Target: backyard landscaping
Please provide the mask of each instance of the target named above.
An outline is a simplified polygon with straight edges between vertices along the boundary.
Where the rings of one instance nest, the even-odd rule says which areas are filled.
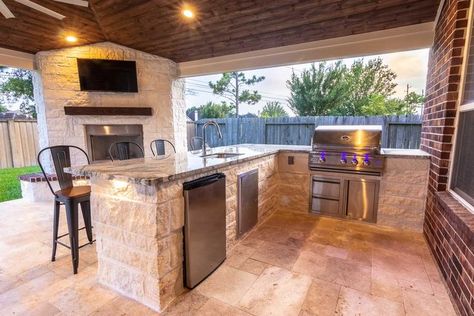
[[[41,170],[38,166],[29,166],[31,167],[12,168],[0,169],[0,202],[12,200],[22,198],[21,193],[20,182],[18,178],[22,174],[38,172]]]

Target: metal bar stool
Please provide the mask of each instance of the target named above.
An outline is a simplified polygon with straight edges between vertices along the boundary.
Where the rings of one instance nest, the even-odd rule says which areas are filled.
[[[204,141],[202,137],[196,136],[191,138],[191,150],[197,150],[202,149],[202,144]],[[209,147],[210,147],[207,142],[206,144],[206,148]]]
[[[166,154],[165,145],[165,143],[169,143],[171,146],[175,154],[176,152],[176,150],[174,144],[168,140],[164,139],[154,139],[150,144],[150,148],[152,152],[153,156],[162,156]],[[154,148],[155,146],[156,151],[155,153]]]
[[[73,186],[72,174],[64,172],[64,168],[71,167],[70,148],[76,148],[85,155],[88,163],[90,163],[89,158],[85,151],[78,147],[65,145],[63,146],[53,146],[42,149],[38,154],[37,159],[38,163],[50,189],[54,196],[53,244],[52,255],[51,259],[54,263],[56,257],[57,243],[71,250],[73,269],[74,274],[77,274],[79,262],[79,249],[94,242],[92,232],[92,228],[90,204],[90,196],[91,190],[90,186]],[[41,156],[45,151],[50,151],[55,171],[60,188],[60,190],[55,191],[52,186],[41,162]],[[68,233],[58,236],[60,209],[60,205],[64,205],[66,209],[66,215],[68,227]],[[89,243],[79,246],[79,242],[78,231],[85,229]],[[85,226],[79,229],[78,226],[78,207],[80,203]],[[65,244],[59,239],[69,235],[70,245]]]
[[[118,160],[126,160],[136,158],[144,158],[144,151],[142,147],[138,144],[134,142],[115,142],[110,145],[108,151],[111,161]],[[138,153],[137,150],[135,150],[138,149]]]

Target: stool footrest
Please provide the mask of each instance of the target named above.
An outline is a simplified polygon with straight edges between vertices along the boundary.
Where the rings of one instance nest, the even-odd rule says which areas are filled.
[[[95,239],[91,242],[89,242],[82,245],[77,248],[80,249],[95,242],[96,241]],[[59,241],[56,241],[56,243],[61,245],[69,249],[71,249],[71,247],[70,246]]]
[[[56,238],[58,239],[54,241],[54,242],[63,246],[69,249],[71,249],[72,248],[68,245],[63,243],[64,242],[59,241],[59,239],[69,235],[69,233],[67,233],[62,235],[61,235]],[[78,249],[82,248],[83,247],[91,244],[95,242],[96,241],[95,239],[91,242],[89,242],[78,247]],[[86,228],[85,226],[79,229],[77,230],[84,230]]]
[[[65,233],[65,234],[58,236],[57,239],[59,239],[69,235],[69,233]],[[85,226],[79,229],[77,230],[81,231],[79,230],[84,230],[86,227]]]

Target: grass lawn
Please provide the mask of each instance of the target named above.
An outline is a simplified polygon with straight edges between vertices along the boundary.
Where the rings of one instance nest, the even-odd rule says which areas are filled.
[[[0,169],[0,202],[12,200],[21,198],[21,193],[20,182],[17,177],[23,174],[39,172],[40,168],[37,166],[31,166],[33,167],[12,168]]]

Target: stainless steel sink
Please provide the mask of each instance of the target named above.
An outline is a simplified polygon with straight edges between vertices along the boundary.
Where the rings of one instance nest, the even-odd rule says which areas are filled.
[[[220,158],[222,159],[235,157],[243,154],[241,153],[235,153],[225,152],[222,152],[218,153],[212,153],[204,155],[203,155],[200,157],[207,158]]]

